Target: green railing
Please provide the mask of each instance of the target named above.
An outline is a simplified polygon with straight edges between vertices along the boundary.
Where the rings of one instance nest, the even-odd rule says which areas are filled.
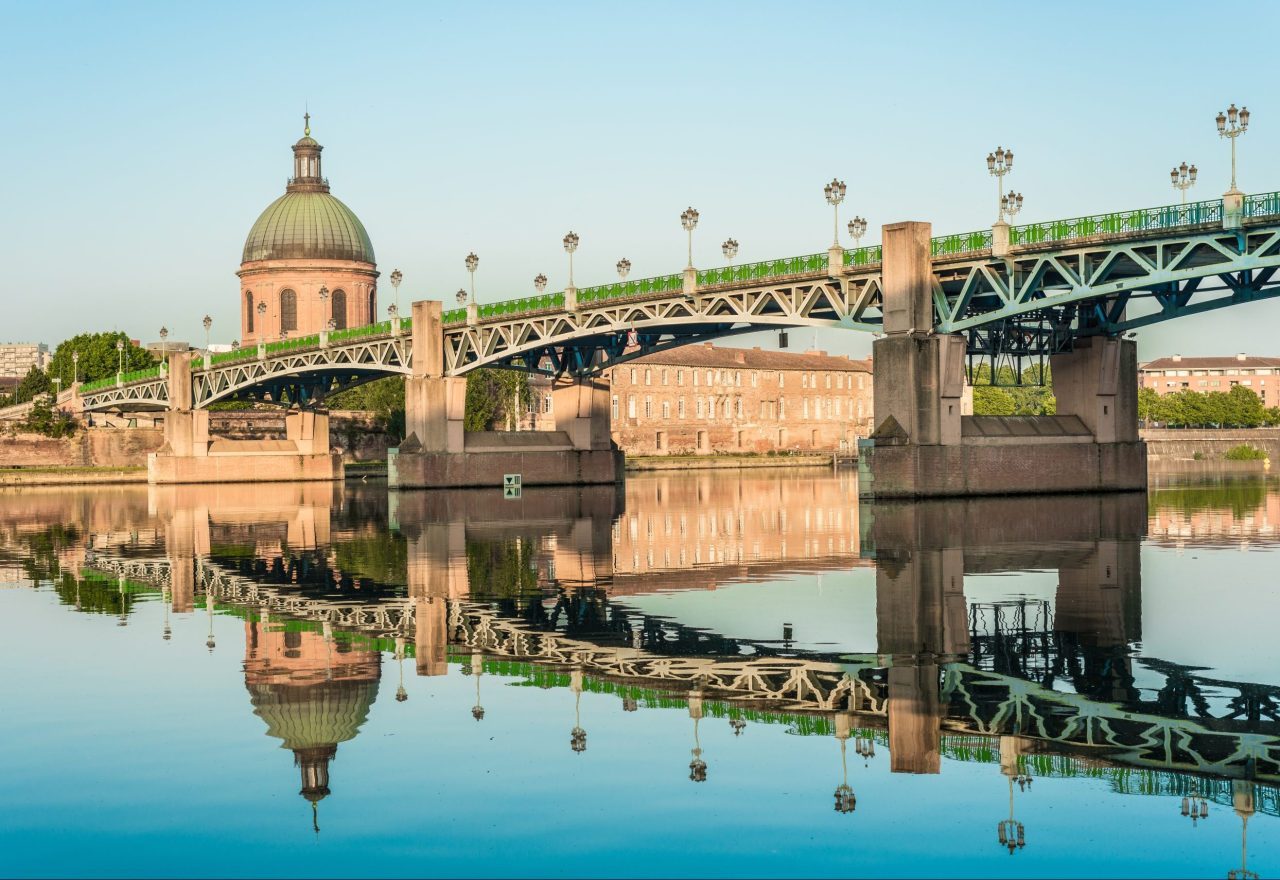
[[[577,298],[579,304],[604,302],[608,300],[682,291],[683,287],[683,274],[673,274],[664,276],[617,282],[610,284],[578,289]]]
[[[500,318],[520,314],[552,309],[564,309],[564,293],[555,293],[479,305],[476,310],[478,319]],[[454,311],[460,311],[464,321],[466,309]]]
[[[1246,196],[1244,203],[1244,217],[1262,217],[1280,214],[1280,191],[1262,194]]]
[[[825,252],[783,259],[750,263],[697,272],[697,286],[709,286],[744,281],[752,281],[785,276],[827,271],[828,256]]]
[[[1095,215],[1043,223],[1014,226],[1010,228],[1010,246],[1074,240],[1102,235],[1163,230],[1208,223],[1222,223],[1222,200],[1218,199],[1191,203],[1184,205],[1170,205],[1147,209]]]
[[[467,310],[464,308],[447,310],[442,313],[442,324],[450,324],[465,323],[467,316]]]
[[[883,257],[881,245],[873,245],[844,251],[844,266],[863,266],[881,263]]]
[[[123,373],[121,377],[122,384],[127,384],[135,382],[159,378],[161,374],[161,367],[157,365],[153,367]],[[81,385],[81,393],[83,394],[116,386],[116,377],[112,376]]]
[[[955,256],[992,248],[992,233],[991,229],[986,229],[967,233],[942,236],[931,238],[931,256]]]

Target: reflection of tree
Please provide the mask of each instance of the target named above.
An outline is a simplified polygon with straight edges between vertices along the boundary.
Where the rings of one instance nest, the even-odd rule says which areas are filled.
[[[117,579],[90,573],[79,579],[70,573],[62,573],[52,580],[52,586],[64,604],[75,606],[80,611],[128,617],[134,603],[134,598],[131,592],[122,590]]]
[[[38,532],[29,533],[21,536],[21,542],[26,548],[22,564],[27,577],[33,581],[52,581],[58,579],[62,573],[58,553],[62,548],[78,546],[83,543],[83,535],[79,528],[70,524],[55,524]]]
[[[516,596],[535,590],[538,585],[538,577],[535,543],[525,539],[516,538],[496,541],[467,541],[466,548],[468,580],[473,595],[500,596]]]
[[[407,540],[399,535],[388,532],[353,538],[333,545],[334,557],[338,568],[346,575],[355,578],[367,578],[380,583],[404,583],[407,577]]]
[[[1267,489],[1264,479],[1259,477],[1255,479],[1229,481],[1218,485],[1181,487],[1151,491],[1149,498],[1149,511],[1153,514],[1164,511],[1175,511],[1185,516],[1200,512],[1230,510],[1233,516],[1238,518],[1257,510],[1265,504]]]

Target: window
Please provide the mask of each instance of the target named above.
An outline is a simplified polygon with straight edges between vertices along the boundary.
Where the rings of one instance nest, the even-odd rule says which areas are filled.
[[[645,368],[644,373],[644,385],[649,386],[652,384],[651,379],[652,379],[651,372],[651,368]]]
[[[280,298],[280,323],[282,331],[293,331],[297,329],[297,301],[296,294],[291,288],[281,291]]]
[[[808,388],[808,374],[801,372],[801,382],[802,380],[801,388]]]
[[[841,412],[842,406],[841,399],[837,398],[835,401],[835,416],[839,419],[841,416]]]
[[[669,384],[668,379],[668,370],[664,368],[661,371],[661,384],[666,387]]]
[[[715,416],[716,405],[714,397],[708,397],[707,401],[708,415],[708,419],[714,420]]]
[[[255,316],[254,307],[254,298],[251,291],[247,291],[245,295],[246,297],[247,321],[247,332],[251,334],[255,332],[254,327]]]
[[[808,419],[809,415],[809,401],[807,397],[802,400],[802,414],[804,419]]]
[[[618,395],[613,395],[611,401],[611,417],[613,420],[617,420],[619,416],[619,400]]]
[[[844,385],[844,374],[837,374],[837,389],[843,389]]]
[[[637,384],[637,369],[633,367],[630,371],[630,384],[634,385]]]
[[[785,399],[780,397],[778,401],[778,416],[779,420],[785,419]]]
[[[825,376],[825,386],[828,391],[831,387],[831,374],[827,373]]]
[[[709,388],[713,383],[713,371],[707,369],[706,374],[706,384]]]
[[[664,420],[669,420],[671,415],[670,401],[664,399],[661,406],[662,416]]]
[[[695,405],[696,417],[700,419],[704,417],[704,406],[702,397],[695,398]]]
[[[653,413],[652,398],[651,396],[646,396],[644,402],[644,413],[646,419],[652,418]]]
[[[691,371],[692,375],[692,383],[696,388],[699,384],[700,377],[698,371],[694,370]]]
[[[742,398],[738,397],[736,400],[736,415],[740,420],[743,416],[743,405]]]
[[[543,406],[542,413],[547,414],[551,413],[552,403],[552,395],[548,394],[543,397]]]
[[[678,418],[682,419],[686,417],[685,399],[682,397],[677,400],[677,414]]]
[[[636,400],[635,395],[628,395],[628,417],[634,419],[636,416]]]
[[[376,323],[377,319],[376,289],[371,289],[368,293],[368,323]]]
[[[677,386],[684,386],[684,374],[682,369],[676,371],[676,382]]]
[[[741,387],[741,370],[735,370],[734,377],[734,383],[735,387]]]
[[[332,318],[335,329],[346,329],[348,325],[347,318],[347,306],[346,295],[344,291],[340,289],[332,292]]]
[[[857,381],[857,387],[860,391],[863,389],[863,376],[858,374]]]
[[[780,388],[784,387],[785,381],[785,373],[782,371],[778,371],[778,387]]]
[[[759,383],[759,371],[752,371],[751,376],[751,383],[752,387],[758,387]]]

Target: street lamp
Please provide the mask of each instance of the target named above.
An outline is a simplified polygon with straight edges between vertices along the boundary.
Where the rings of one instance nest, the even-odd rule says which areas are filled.
[[[1171,185],[1181,193],[1181,204],[1186,205],[1186,191],[1195,185],[1198,171],[1195,165],[1188,166],[1185,160],[1180,166],[1176,166],[1171,171]]]
[[[1016,193],[1012,190],[1006,195],[1001,197],[1001,217],[1007,216],[1011,219],[1021,210],[1023,203],[1023,197],[1021,193]]]
[[[1011,171],[1013,156],[1012,150],[1007,151],[998,146],[996,151],[989,154],[986,160],[989,173],[997,179],[997,198],[1000,211],[997,222],[1004,222],[1002,187],[1002,178]]]
[[[573,752],[578,753],[585,751],[587,734],[580,724],[580,702],[583,685],[583,673],[581,669],[571,670],[570,681],[570,686],[575,695],[575,724],[571,731],[571,748]]]
[[[1199,820],[1207,818],[1208,812],[1208,803],[1206,799],[1199,795],[1197,790],[1193,788],[1189,796],[1184,796],[1181,800],[1181,816],[1190,818],[1193,828]]]
[[[699,211],[689,206],[680,216],[682,228],[688,233],[688,264],[687,268],[693,269],[692,254],[692,233],[698,224],[699,216]]]
[[[467,292],[463,289],[459,289],[455,295],[455,299],[459,306],[462,306],[466,304],[468,297]]]
[[[847,780],[847,759],[846,755],[848,732],[837,734],[840,743],[842,767],[842,782],[836,788],[834,794],[834,810],[842,814],[851,814],[856,808],[856,797]]]
[[[1025,847],[1025,830],[1022,823],[1014,819],[1014,797],[1013,793],[1014,777],[1009,775],[1008,779],[1009,789],[1009,819],[998,822],[998,842],[1001,846],[1006,847],[1011,855],[1017,850]]]
[[[118,339],[116,345],[118,356],[118,361],[117,384],[118,384],[122,381],[124,341],[123,339]]]
[[[573,271],[573,255],[579,244],[580,238],[575,232],[571,231],[563,237],[563,245],[565,250],[569,256],[569,275],[568,288],[574,288]]]
[[[854,242],[855,249],[859,247],[861,238],[865,235],[868,227],[867,220],[859,215],[848,222],[848,230],[850,235]]]
[[[210,344],[210,333],[212,322],[212,318],[207,313],[203,318],[202,322],[206,335],[206,352],[208,352]]]
[[[167,374],[167,342],[168,330],[166,326],[162,326],[159,332],[161,343],[161,362],[160,371],[162,376]]]
[[[617,262],[616,269],[618,275],[621,281],[625,283],[625,281],[631,269],[632,265],[630,260],[624,257]]]
[[[394,269],[389,278],[395,292],[397,309],[399,304],[399,287],[403,278],[403,273],[398,269]]]
[[[739,250],[739,244],[736,239],[730,238],[722,243],[722,253],[726,260],[731,265]]]
[[[72,357],[73,363],[73,386],[78,383],[78,364],[79,356],[78,351],[73,351]]]
[[[471,300],[475,303],[475,273],[478,266],[479,257],[474,252],[470,252],[465,260],[466,270],[470,273],[471,279]]]
[[[265,301],[260,301],[257,306],[257,310],[259,318],[259,327],[261,328],[261,324],[262,321],[265,317],[267,310],[267,305]],[[264,331],[260,329],[259,334],[261,335]]]
[[[827,202],[833,206],[834,216],[833,235],[833,247],[839,247],[838,234],[838,208],[845,198],[847,191],[847,186],[842,180],[834,179],[824,187],[824,194]]]
[[[1236,139],[1247,130],[1250,116],[1250,111],[1245,107],[1238,110],[1232,102],[1225,114],[1220,111],[1216,118],[1216,124],[1219,135],[1230,139],[1231,149],[1232,168],[1230,193],[1234,194],[1238,192],[1236,181]]]

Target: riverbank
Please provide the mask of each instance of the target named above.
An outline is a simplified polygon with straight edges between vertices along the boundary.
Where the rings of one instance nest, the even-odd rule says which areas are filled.
[[[42,486],[147,483],[147,467],[65,467],[0,469],[0,487]]]
[[[653,456],[627,456],[626,471],[660,471],[694,469],[728,469],[832,466],[831,454],[793,455],[770,456],[764,455],[727,455]]]

